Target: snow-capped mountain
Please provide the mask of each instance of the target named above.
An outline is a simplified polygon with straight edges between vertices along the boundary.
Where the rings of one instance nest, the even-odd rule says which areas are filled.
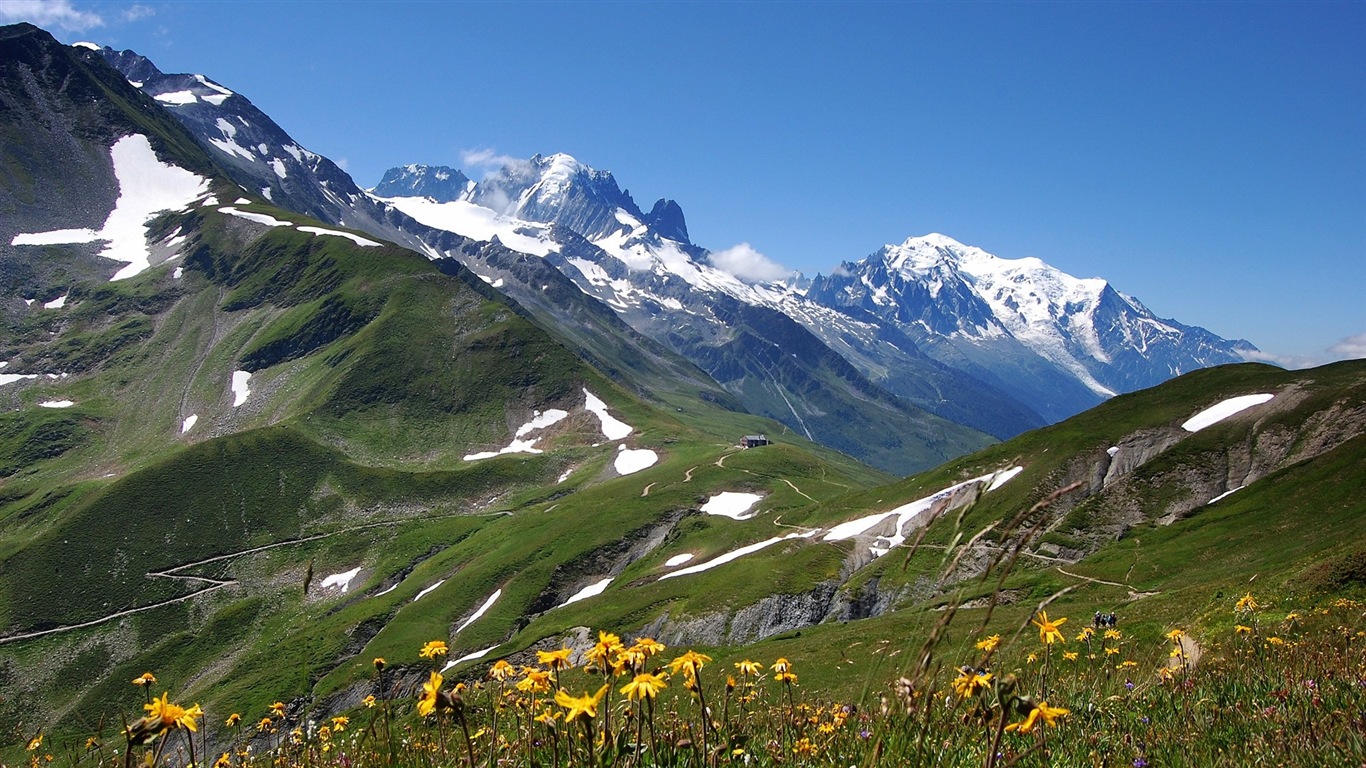
[[[443,166],[408,165],[400,168],[393,168],[386,172],[380,182],[370,192],[379,197],[427,197],[439,203],[461,199],[470,192],[474,183],[459,170]]]
[[[1150,385],[1192,368],[1240,359],[1238,345],[1151,315],[1141,304],[1095,281],[1077,281],[1035,260],[1007,262],[941,237],[914,239],[810,281],[796,274],[779,281],[758,280],[690,241],[682,208],[666,198],[643,211],[610,174],[561,153],[510,163],[477,183],[451,167],[412,165],[393,168],[369,194],[326,158],[307,152],[245,98],[201,75],[165,75],[137,53],[105,50],[102,55],[182,122],[240,183],[279,205],[411,247],[436,260],[454,259],[541,318],[597,365],[634,381],[640,392],[691,380],[703,388],[717,384],[744,409],[785,422],[793,430],[894,472],[914,471],[981,445],[987,434],[1002,439],[1078,412],[1115,393]],[[667,350],[682,356],[702,371],[667,362]]]
[[[897,327],[927,349],[941,348],[940,358],[947,362],[956,354],[971,359],[1011,358],[1022,348],[1044,360],[1100,398],[1151,386],[1194,369],[1243,360],[1252,347],[1245,341],[1226,341],[1202,329],[1158,318],[1134,297],[1119,293],[1102,278],[1079,279],[1053,268],[1037,258],[1003,259],[940,234],[932,234],[882,248],[862,261],[842,264],[831,276],[816,276],[807,296],[823,304],[878,318]],[[1045,403],[1045,409],[1067,415],[1067,399]]]
[[[929,359],[897,332],[807,299],[799,274],[777,282],[753,281],[720,267],[709,252],[688,241],[685,216],[676,203],[662,199],[645,215],[609,174],[588,167],[566,155],[539,157],[502,169],[455,199],[442,202],[432,197],[393,197],[382,200],[430,226],[505,245],[554,263],[584,291],[609,306],[637,331],[663,342],[703,368],[753,410],[787,423],[793,429],[846,450],[858,451],[875,426],[849,427],[847,412],[882,400],[895,411],[910,404],[953,422],[1002,437],[1045,423],[1041,416],[982,383]],[[808,387],[816,368],[845,383]],[[879,386],[869,376],[898,371],[898,387]],[[391,170],[386,176],[431,174],[420,165]],[[772,348],[787,348],[790,354],[768,359]],[[846,404],[808,402],[813,399],[839,399]],[[961,393],[959,399],[943,397],[945,391]],[[798,375],[790,366],[811,368]],[[899,339],[897,347],[882,337]]]

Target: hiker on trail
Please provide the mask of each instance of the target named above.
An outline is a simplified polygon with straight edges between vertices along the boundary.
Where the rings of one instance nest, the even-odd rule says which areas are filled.
[[[1102,623],[1102,618],[1101,614],[1098,610],[1094,613],[1093,620],[1093,628],[1100,628]]]
[[[1108,617],[1108,625],[1113,628],[1117,622],[1117,617],[1115,613],[1111,612]]]

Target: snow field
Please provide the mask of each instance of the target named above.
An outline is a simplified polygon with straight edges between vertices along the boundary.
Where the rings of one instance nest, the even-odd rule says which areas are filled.
[[[110,152],[120,193],[101,230],[68,230],[15,236],[11,245],[73,243],[107,241],[100,255],[126,264],[110,280],[127,279],[150,267],[146,236],[146,222],[159,211],[184,209],[207,191],[208,180],[174,165],[159,162],[146,135],[133,134],[121,138],[111,146]]]
[[[359,574],[362,568],[359,566],[351,570],[327,576],[321,581],[320,585],[323,589],[334,588],[338,588],[342,593],[346,593],[352,580]]]
[[[919,518],[930,512],[941,502],[949,502],[955,494],[962,490],[985,483],[988,491],[994,490],[1023,470],[1021,466],[991,473],[956,484],[938,492],[898,507],[890,511],[878,513],[842,523],[831,528],[823,537],[823,541],[838,541],[854,538],[892,517],[897,519],[890,535],[878,536],[870,551],[877,557],[887,554],[891,549],[904,542],[909,525],[919,522]],[[966,502],[970,497],[966,496],[962,501]]]
[[[562,607],[601,594],[609,586],[612,581],[612,577],[609,577],[590,585],[580,590],[559,606]]]
[[[479,659],[486,655],[498,647],[497,644],[484,649],[470,653],[451,661],[444,665],[441,671],[443,673],[462,662]]]
[[[238,407],[245,403],[250,394],[250,390],[248,386],[248,382],[252,376],[251,372],[241,371],[234,371],[232,375],[231,384],[231,390],[234,395],[233,408]]]
[[[1197,432],[1232,416],[1244,410],[1269,401],[1274,398],[1274,394],[1253,394],[1226,399],[1196,414],[1182,424],[1182,429],[1192,433]]]
[[[625,438],[632,432],[633,428],[608,413],[606,404],[600,399],[584,388],[585,402],[585,409],[596,415],[600,421],[603,435],[609,440],[617,440]]]
[[[441,586],[445,582],[444,578],[427,587],[422,590],[413,598],[413,602],[415,602],[427,594]]]
[[[703,572],[738,559],[781,542],[798,538],[808,538],[817,535],[818,531],[790,533],[784,536],[772,538],[731,551],[703,563],[662,575],[659,580]]]
[[[38,403],[40,407],[57,409],[73,407],[74,402],[70,400],[55,400]]]
[[[183,420],[181,428],[181,434],[188,432],[195,424],[198,418],[197,414],[192,414]]]
[[[530,433],[553,425],[569,416],[568,412],[557,409],[549,409],[545,412],[535,411],[532,420],[522,425],[515,431],[513,439],[509,445],[497,451],[481,452],[465,455],[462,460],[469,461],[476,461],[510,453],[520,453],[539,454],[544,452],[534,447],[538,437],[527,440],[523,438]]]
[[[618,453],[614,462],[614,467],[620,475],[630,475],[653,466],[658,460],[658,456],[655,451],[648,449],[627,449],[623,446],[618,446]]]
[[[458,633],[467,627],[483,615],[498,599],[501,595],[501,589],[497,589],[493,594],[488,597],[481,607],[456,629],[456,633]]]
[[[706,514],[728,517],[735,520],[743,520],[748,519],[754,515],[747,514],[754,504],[763,499],[761,495],[752,493],[730,492],[723,492],[712,497],[699,509]]]

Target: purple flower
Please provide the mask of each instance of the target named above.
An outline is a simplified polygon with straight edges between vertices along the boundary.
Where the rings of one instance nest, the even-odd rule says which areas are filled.
[[[1134,759],[1132,763],[1133,768],[1147,768],[1149,762],[1141,756]]]

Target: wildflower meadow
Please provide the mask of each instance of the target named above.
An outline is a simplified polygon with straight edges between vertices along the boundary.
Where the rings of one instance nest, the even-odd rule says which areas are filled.
[[[1171,627],[1159,644],[1137,641],[1122,631],[1039,610],[1009,638],[983,633],[957,648],[938,642],[937,630],[951,622],[951,610],[916,650],[910,668],[854,699],[828,698],[802,684],[803,667],[820,665],[821,659],[743,659],[722,665],[700,651],[672,649],[646,636],[629,639],[600,630],[592,647],[528,651],[525,664],[498,659],[476,675],[449,678],[441,672],[449,649],[434,639],[400,662],[375,657],[369,690],[356,706],[337,712],[302,710],[280,701],[259,712],[208,712],[176,699],[151,670],[129,682],[129,718],[80,737],[49,739],[40,723],[17,754],[26,768],[81,766],[117,768],[205,765],[221,768],[291,768],[565,766],[973,766],[1366,765],[1366,605],[1347,597],[1292,609],[1266,604],[1250,593],[1229,602],[1226,622],[1195,639],[1185,627]]]

